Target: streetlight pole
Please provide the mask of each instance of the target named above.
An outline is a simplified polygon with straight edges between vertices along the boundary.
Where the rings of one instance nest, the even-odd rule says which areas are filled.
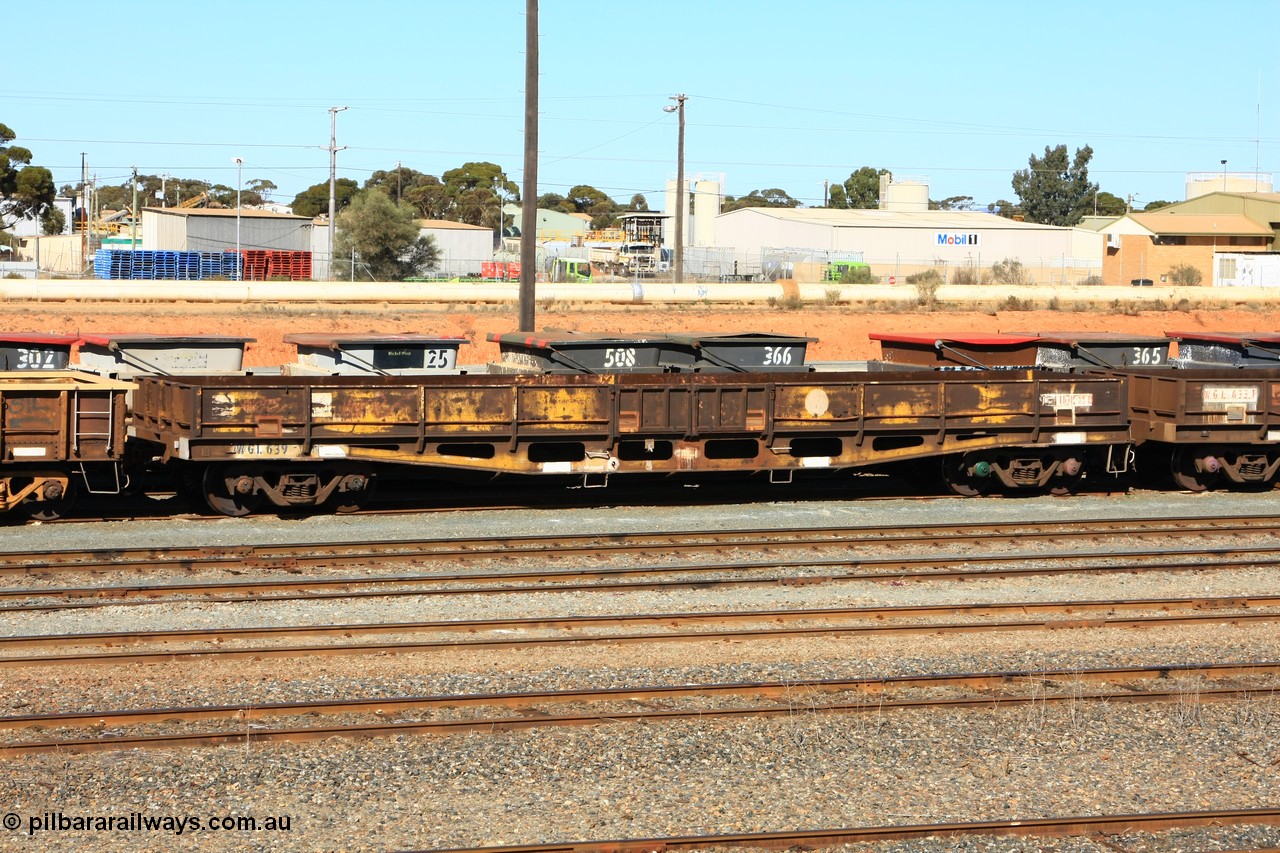
[[[243,280],[243,259],[241,253],[241,202],[242,172],[243,158],[236,157],[232,160],[237,166],[236,211],[236,247],[235,262],[237,271],[236,280]]]
[[[336,114],[349,108],[345,106],[329,108],[331,119],[331,140],[329,148],[330,156],[330,179],[329,184],[328,231],[330,252],[329,279],[333,280],[336,257],[335,230],[336,204],[336,154],[339,149],[336,144]]]
[[[1227,181],[1226,166],[1228,161],[1225,158],[1220,161],[1222,167],[1223,173],[1223,192],[1226,192],[1227,188]]]
[[[684,168],[685,124],[685,109],[686,95],[681,93],[668,98],[676,102],[675,106],[664,107],[664,111],[678,113],[678,135],[676,209],[674,244],[674,259],[673,282],[680,283],[683,279],[683,245],[684,237],[683,230],[685,203]]]

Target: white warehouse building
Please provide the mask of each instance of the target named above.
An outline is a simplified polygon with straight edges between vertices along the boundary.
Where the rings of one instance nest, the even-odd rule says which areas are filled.
[[[950,282],[956,270],[967,268],[978,273],[1008,259],[1020,262],[1030,284],[1077,283],[1101,273],[1106,238],[1091,230],[1027,223],[977,211],[924,211],[758,207],[734,210],[716,217],[714,240],[723,264],[730,253],[737,270],[760,270],[765,257],[785,253],[795,261],[796,279],[820,278],[826,262],[834,260],[862,260],[883,280],[935,268]]]

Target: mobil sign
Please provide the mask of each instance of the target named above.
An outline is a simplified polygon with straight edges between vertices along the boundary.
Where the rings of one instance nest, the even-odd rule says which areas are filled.
[[[979,234],[973,233],[935,232],[935,246],[977,246],[979,243]]]

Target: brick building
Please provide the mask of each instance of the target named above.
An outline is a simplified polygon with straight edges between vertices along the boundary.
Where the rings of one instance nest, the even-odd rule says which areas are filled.
[[[1217,277],[1215,266],[1216,256],[1221,253],[1271,252],[1275,249],[1276,232],[1269,224],[1240,213],[1197,213],[1172,211],[1177,205],[1151,213],[1132,213],[1118,218],[1099,230],[1106,238],[1102,277],[1104,285],[1122,285],[1145,279],[1158,283],[1168,283],[1173,270],[1181,266],[1191,266],[1200,272],[1202,285],[1214,285]],[[1277,204],[1276,220],[1280,220],[1280,204]]]

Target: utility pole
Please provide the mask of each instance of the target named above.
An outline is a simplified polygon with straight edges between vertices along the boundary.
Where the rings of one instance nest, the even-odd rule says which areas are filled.
[[[398,160],[396,172],[397,176],[397,194],[396,198],[397,202],[401,202],[402,190],[402,162]]]
[[[330,250],[329,279],[333,281],[336,256],[335,230],[336,207],[336,154],[338,150],[343,150],[346,146],[339,148],[336,144],[336,114],[349,108],[345,106],[329,108],[331,119],[331,139],[329,147],[330,159],[329,204],[328,212],[329,220],[328,224],[329,246]]]
[[[676,112],[678,116],[678,144],[676,190],[677,199],[674,244],[674,259],[673,282],[678,283],[683,281],[683,245],[684,239],[683,228],[686,199],[684,176],[685,120],[685,103],[688,97],[682,93],[668,98],[676,102],[675,107],[669,106],[663,109],[667,112]]]
[[[241,251],[241,198],[243,158],[237,156],[232,159],[237,167],[236,210],[236,263],[238,272],[236,278],[237,282],[244,279],[244,257]]]
[[[138,174],[136,166],[132,168],[132,203],[130,220],[131,224],[131,249],[136,250],[137,246],[138,199]]]
[[[535,327],[537,221],[538,93],[539,46],[538,35],[538,0],[526,0],[525,130],[524,143],[524,184],[522,204],[522,224],[520,240],[521,272],[519,290],[519,330],[533,332]]]
[[[82,195],[81,218],[81,230],[82,238],[81,247],[82,251],[81,260],[82,270],[87,260],[88,238],[88,221],[89,191],[87,167],[86,152],[82,152]]]

